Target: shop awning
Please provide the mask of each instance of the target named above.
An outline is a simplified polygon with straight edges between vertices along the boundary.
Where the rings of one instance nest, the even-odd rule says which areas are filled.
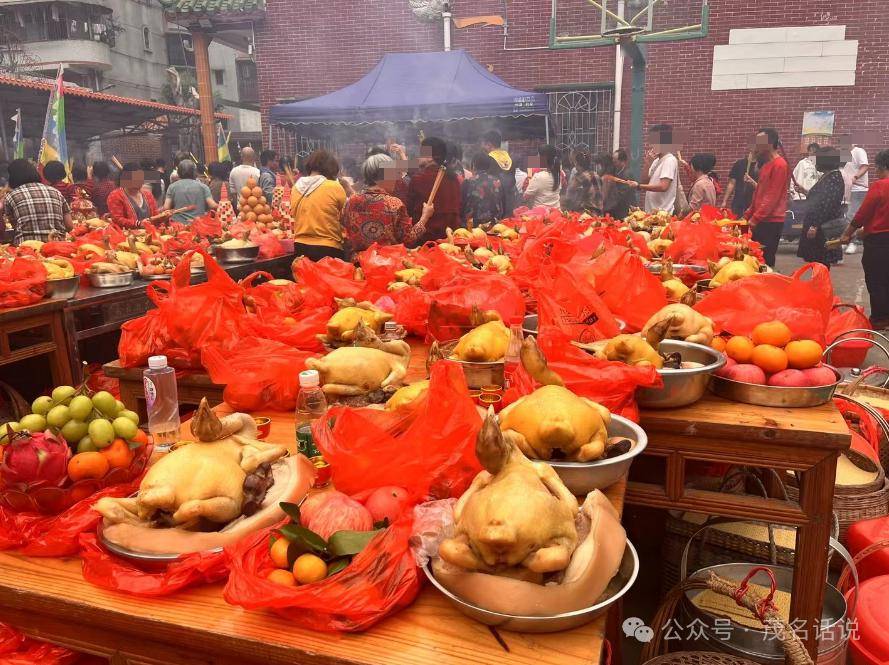
[[[533,126],[542,135],[549,110],[547,94],[523,91],[512,87],[477,62],[463,50],[447,52],[395,53],[385,55],[375,67],[359,81],[334,92],[311,99],[276,105],[270,108],[270,123],[307,127],[321,125],[366,125],[374,123],[408,123],[417,125],[488,119],[519,120],[529,129]]]
[[[171,117],[180,116],[199,116],[199,110],[140,99],[122,97],[92,91],[86,88],[65,84],[66,133],[69,141],[81,141],[94,138],[113,131],[136,127],[153,122],[161,126],[168,124]],[[0,76],[0,101],[9,133],[9,118],[15,114],[16,108],[21,108],[24,124],[23,133],[26,138],[39,139],[42,134],[49,94],[54,85],[54,81],[32,77],[24,78]],[[231,119],[230,115],[217,113],[217,119]]]

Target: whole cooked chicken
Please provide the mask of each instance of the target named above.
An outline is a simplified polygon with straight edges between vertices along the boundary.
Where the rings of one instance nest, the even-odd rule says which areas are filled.
[[[455,536],[440,543],[439,554],[444,561],[467,570],[504,573],[530,581],[541,581],[543,574],[563,570],[568,566],[578,541],[575,519],[578,509],[577,500],[567,489],[550,465],[528,460],[517,447],[503,435],[492,412],[487,418],[477,438],[476,454],[485,470],[479,473],[454,507]]]
[[[495,320],[480,325],[462,336],[459,340],[452,353],[454,359],[471,362],[495,362],[503,359],[507,351],[510,339],[510,330],[499,320]]]
[[[709,345],[714,337],[714,325],[712,320],[696,311],[686,304],[681,302],[667,305],[652,316],[642,329],[642,335],[653,348],[657,348],[664,339],[684,340],[688,342]]]
[[[379,334],[384,323],[392,319],[392,314],[378,309],[369,302],[357,302],[353,299],[348,299],[336,299],[339,309],[329,320],[327,324],[327,337],[321,341],[350,342],[355,338],[355,331],[361,323]]]
[[[320,374],[322,390],[328,395],[341,396],[358,396],[383,388],[395,387],[405,377],[410,360],[411,348],[404,340],[381,341],[369,327],[360,322],[353,335],[356,346],[336,348],[322,358],[311,358],[306,361],[306,368],[317,370]]]

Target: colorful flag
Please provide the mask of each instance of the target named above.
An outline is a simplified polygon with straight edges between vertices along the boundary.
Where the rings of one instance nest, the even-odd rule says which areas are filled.
[[[14,145],[13,158],[16,159],[24,158],[24,149],[23,126],[21,109],[17,108],[15,116],[12,119],[15,124]]]
[[[230,152],[228,146],[228,140],[230,137],[230,132],[226,137],[222,123],[217,123],[217,158],[219,162],[231,161]]]
[[[63,68],[60,65],[55,87],[50,95],[38,159],[38,165],[45,166],[48,162],[56,160],[68,165],[67,146],[65,124]]]

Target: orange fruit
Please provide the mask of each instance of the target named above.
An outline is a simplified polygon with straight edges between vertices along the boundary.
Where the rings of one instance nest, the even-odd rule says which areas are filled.
[[[137,443],[140,447],[146,445],[149,441],[147,433],[143,430],[139,429],[136,435],[132,438],[132,442]]]
[[[75,455],[69,460],[67,468],[68,475],[74,482],[85,479],[99,479],[105,476],[110,467],[108,460],[100,452],[83,452]]]
[[[727,344],[726,340],[722,337],[714,337],[711,343],[711,347],[719,351],[725,351]]]
[[[754,348],[754,344],[747,337],[741,336],[734,336],[726,342],[725,349],[725,353],[731,358],[739,363],[747,363],[751,360]]]
[[[100,451],[100,454],[104,456],[111,468],[124,468],[129,467],[132,462],[134,454],[125,440],[121,438],[116,438],[111,445]]]
[[[780,321],[770,321],[758,325],[753,329],[751,337],[754,345],[769,345],[782,348],[792,339],[792,335],[791,331],[787,325]]]
[[[293,566],[293,576],[299,584],[310,584],[324,579],[327,575],[327,566],[323,560],[317,556],[312,554],[303,554],[296,559]]]
[[[248,185],[244,187],[240,190],[241,195],[245,198],[251,195],[252,191],[252,187],[249,183],[249,181],[248,180]]]
[[[808,369],[814,367],[820,363],[823,352],[821,345],[812,340],[800,340],[788,343],[785,348],[788,357],[789,367],[796,369]]]
[[[251,190],[251,194],[258,199],[263,195],[262,193],[262,189],[259,187],[254,185]]]
[[[274,569],[267,574],[267,579],[270,581],[283,586],[296,586],[296,581],[293,575],[288,570]]]
[[[252,208],[258,204],[258,200],[255,196],[251,196],[247,198],[247,205],[251,207]]]
[[[288,552],[290,541],[282,536],[279,536],[272,544],[270,548],[270,554],[273,564],[278,568],[287,570],[289,568],[288,563]]]
[[[782,371],[788,368],[788,358],[787,354],[784,350],[773,345],[765,344],[760,344],[754,348],[751,361],[769,375]]]

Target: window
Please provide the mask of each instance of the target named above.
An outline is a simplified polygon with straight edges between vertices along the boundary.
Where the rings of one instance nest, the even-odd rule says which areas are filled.
[[[146,51],[151,51],[151,35],[150,31],[148,27],[143,27],[142,35],[143,39],[143,46]]]
[[[194,54],[190,35],[186,35],[175,33],[167,33],[166,37],[167,53],[169,64],[175,67],[194,67]]]
[[[219,86],[224,85],[224,70],[218,69],[213,71],[215,84]]]
[[[611,151],[613,112],[613,88],[600,88],[600,89],[548,91],[551,117],[553,123],[551,143],[561,150],[569,150],[580,147],[588,149],[593,154]]]
[[[239,102],[258,103],[259,99],[258,86],[258,82],[255,62],[248,59],[236,60],[236,69],[238,88]]]

